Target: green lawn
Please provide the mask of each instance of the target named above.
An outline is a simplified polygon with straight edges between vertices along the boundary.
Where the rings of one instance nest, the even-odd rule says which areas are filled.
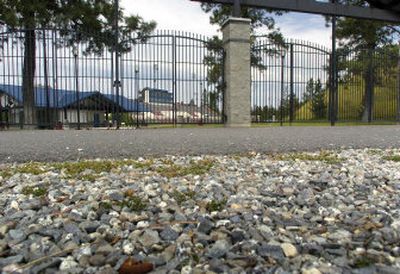
[[[364,92],[365,88],[363,81],[359,80],[353,82],[339,85],[338,92],[338,121],[353,121],[361,120],[363,109]],[[397,105],[397,99],[398,93],[395,81],[387,81],[384,86],[376,86],[374,90],[374,105],[373,120],[381,120],[388,121],[396,119]],[[314,115],[311,110],[311,102],[307,102],[300,107],[295,113],[296,119],[307,120],[311,120],[315,119]],[[328,92],[325,98],[328,106]]]
[[[167,124],[163,124],[161,125],[150,125],[144,128],[154,129],[169,128],[206,128],[204,129],[211,128],[222,128],[225,126],[222,124],[207,124],[200,126],[195,124],[179,125],[176,126]],[[398,123],[394,122],[377,121],[377,122],[368,123],[358,122],[338,122],[334,125],[339,126],[355,126],[378,125],[395,125]],[[331,126],[330,122],[319,122],[312,121],[308,122],[292,122],[294,123],[284,122],[282,126],[298,126],[302,127],[307,126]],[[268,127],[279,127],[282,125],[278,122],[274,123],[253,123],[252,126],[253,128]]]

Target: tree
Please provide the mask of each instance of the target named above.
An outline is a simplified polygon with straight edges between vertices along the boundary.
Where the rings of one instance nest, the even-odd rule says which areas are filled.
[[[281,15],[284,13],[281,11],[276,11],[265,9],[242,7],[241,12],[242,12],[241,17],[251,19],[251,29],[253,33],[257,28],[266,27],[270,32],[265,36],[274,41],[281,43],[283,42],[283,37],[278,28],[276,28],[275,21],[273,15]],[[229,5],[216,4],[210,3],[202,3],[201,6],[203,11],[210,14],[210,23],[216,25],[222,26],[223,23],[231,16],[233,7]]]
[[[253,122],[254,120],[257,122],[275,122],[274,120],[274,116],[276,119],[278,113],[277,109],[276,109],[272,106],[265,105],[264,107],[258,106],[257,106],[252,110]]]
[[[399,35],[399,27],[392,26],[390,23],[368,20],[362,20],[351,18],[338,18],[337,23],[337,37],[339,40],[339,45],[342,52],[356,52],[355,59],[361,63],[362,71],[359,73],[361,74],[365,84],[364,99],[364,103],[362,117],[363,121],[369,121],[373,112],[373,88],[376,83],[376,67],[373,61],[374,57],[374,53],[377,49],[393,44],[396,32]],[[369,6],[368,2],[364,0],[337,0],[336,2],[343,4],[347,4],[359,6]]]
[[[299,99],[296,94],[290,94],[290,92],[287,87],[284,87],[283,91],[281,95],[282,96],[278,110],[278,116],[280,121],[283,121],[288,118],[290,119],[290,113],[291,107],[294,114],[296,112],[301,106],[300,100]]]
[[[326,91],[322,88],[322,84],[320,80],[321,79],[319,79],[315,81],[312,78],[308,81],[305,94],[305,101],[310,103],[311,105],[311,110],[314,116],[314,118],[318,119],[322,119],[326,118],[327,110],[326,95]]]
[[[116,41],[115,37],[116,9],[115,2],[111,0],[6,0],[0,0],[0,20],[4,22],[10,30],[16,30],[24,33],[24,37],[23,41],[24,45],[23,76],[22,86],[24,102],[23,104],[24,112],[24,124],[28,125],[32,125],[36,124],[36,118],[34,92],[34,78],[36,70],[36,48],[38,29],[51,28],[55,28],[60,29],[60,33],[67,41],[67,45],[80,42],[87,42],[88,47],[88,51],[100,52],[105,47],[110,48],[112,44]],[[122,28],[121,34],[134,33],[140,38],[143,38],[155,28],[155,22],[145,22],[140,16],[124,16],[123,9],[118,9],[118,20]]]

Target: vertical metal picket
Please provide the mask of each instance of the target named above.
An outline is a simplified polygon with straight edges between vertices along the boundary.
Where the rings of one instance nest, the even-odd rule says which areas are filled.
[[[397,59],[398,57],[397,72],[397,111],[396,120],[399,125],[400,123],[400,41],[399,43],[399,49],[397,53],[398,54]]]
[[[177,37],[175,33],[172,36],[173,41],[172,44],[172,50],[173,52],[172,57],[173,75],[172,80],[173,94],[173,124],[175,128],[177,124]]]
[[[44,126],[49,129],[51,128],[50,113],[50,97],[49,90],[48,71],[48,61],[47,50],[46,35],[46,31],[47,30],[43,29],[43,35],[42,40],[43,38],[43,44],[44,72],[44,83],[45,87],[46,111],[46,121],[43,126]]]
[[[119,34],[120,36],[119,29],[119,0],[115,0],[115,19],[114,17],[115,23],[115,39],[114,43],[115,43],[114,47],[115,51],[115,80],[114,85],[115,87],[117,107],[116,120],[116,128],[119,129],[120,127],[121,120],[120,105],[120,100],[119,96],[121,84],[120,79],[120,65],[119,60],[120,50],[120,44],[119,46],[120,41]]]
[[[290,43],[290,124],[293,122],[294,118],[294,77],[294,47],[293,43]]]

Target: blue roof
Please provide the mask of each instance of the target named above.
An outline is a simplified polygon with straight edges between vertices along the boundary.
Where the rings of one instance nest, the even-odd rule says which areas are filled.
[[[118,105],[126,112],[149,112],[148,108],[146,108],[143,104],[138,102],[135,100],[120,96],[120,104],[117,103],[116,95],[110,94],[103,94],[97,91],[80,91],[79,94],[79,100],[81,101],[93,96],[100,96],[105,100]],[[60,109],[69,107],[77,102],[76,91],[57,89],[49,88],[49,95],[50,95],[48,99],[50,108],[60,108]],[[8,85],[0,84],[0,93],[4,93],[16,100],[19,104],[23,104],[23,97],[22,86],[14,85]],[[40,108],[41,107],[47,107],[47,89],[44,87],[35,87],[35,106]]]
[[[142,90],[144,91],[147,90],[149,91],[149,102],[152,103],[173,103],[173,93],[171,93],[167,90],[158,89],[154,88],[146,88]]]
[[[133,99],[129,99],[124,96],[119,95],[119,99],[115,94],[102,94],[103,96],[117,104],[121,106],[123,110],[127,111],[128,112],[137,112],[135,111],[142,112],[150,112],[150,111],[143,103]]]

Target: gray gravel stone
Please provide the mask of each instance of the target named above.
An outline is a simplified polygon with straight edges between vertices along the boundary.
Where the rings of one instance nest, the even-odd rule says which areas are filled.
[[[0,267],[2,267],[13,264],[17,264],[23,261],[24,257],[23,255],[15,255],[17,256],[12,256],[5,258],[0,258]]]
[[[41,175],[17,174],[0,182],[0,202],[3,206],[0,211],[0,260],[3,272],[12,273],[22,264],[30,263],[45,256],[53,259],[37,262],[31,270],[37,273],[115,273],[129,256],[140,262],[151,262],[156,268],[154,273],[206,273],[210,271],[218,273],[301,273],[309,274],[334,273],[400,273],[400,199],[400,164],[394,156],[400,156],[400,149],[381,149],[327,151],[303,154],[267,155],[256,153],[239,156],[167,156],[163,158],[137,159],[141,164],[125,164],[103,173],[94,181],[89,183],[77,177],[66,176],[63,171],[54,168]],[[44,184],[49,192],[47,196],[36,200],[21,193],[24,187]],[[173,177],[168,173],[172,168],[176,171],[194,170],[196,174]],[[15,169],[18,164],[0,165],[0,169]],[[331,156],[336,162],[316,160]],[[204,163],[210,163],[211,169],[202,171]],[[121,207],[121,198],[130,200]],[[84,174],[95,174],[89,168]]]
[[[212,247],[207,251],[207,255],[209,258],[216,259],[223,257],[229,250],[230,246],[228,242],[224,240],[220,240],[216,242],[212,245]]]
[[[166,241],[174,241],[179,237],[179,233],[178,233],[169,226],[168,226],[160,233],[161,239],[162,239]]]
[[[207,219],[203,219],[199,224],[197,230],[202,233],[207,234],[211,233],[210,232],[214,227],[214,223]]]
[[[146,247],[150,247],[160,242],[160,239],[157,231],[149,230],[145,230],[143,234],[140,236],[139,241],[142,245]]]

